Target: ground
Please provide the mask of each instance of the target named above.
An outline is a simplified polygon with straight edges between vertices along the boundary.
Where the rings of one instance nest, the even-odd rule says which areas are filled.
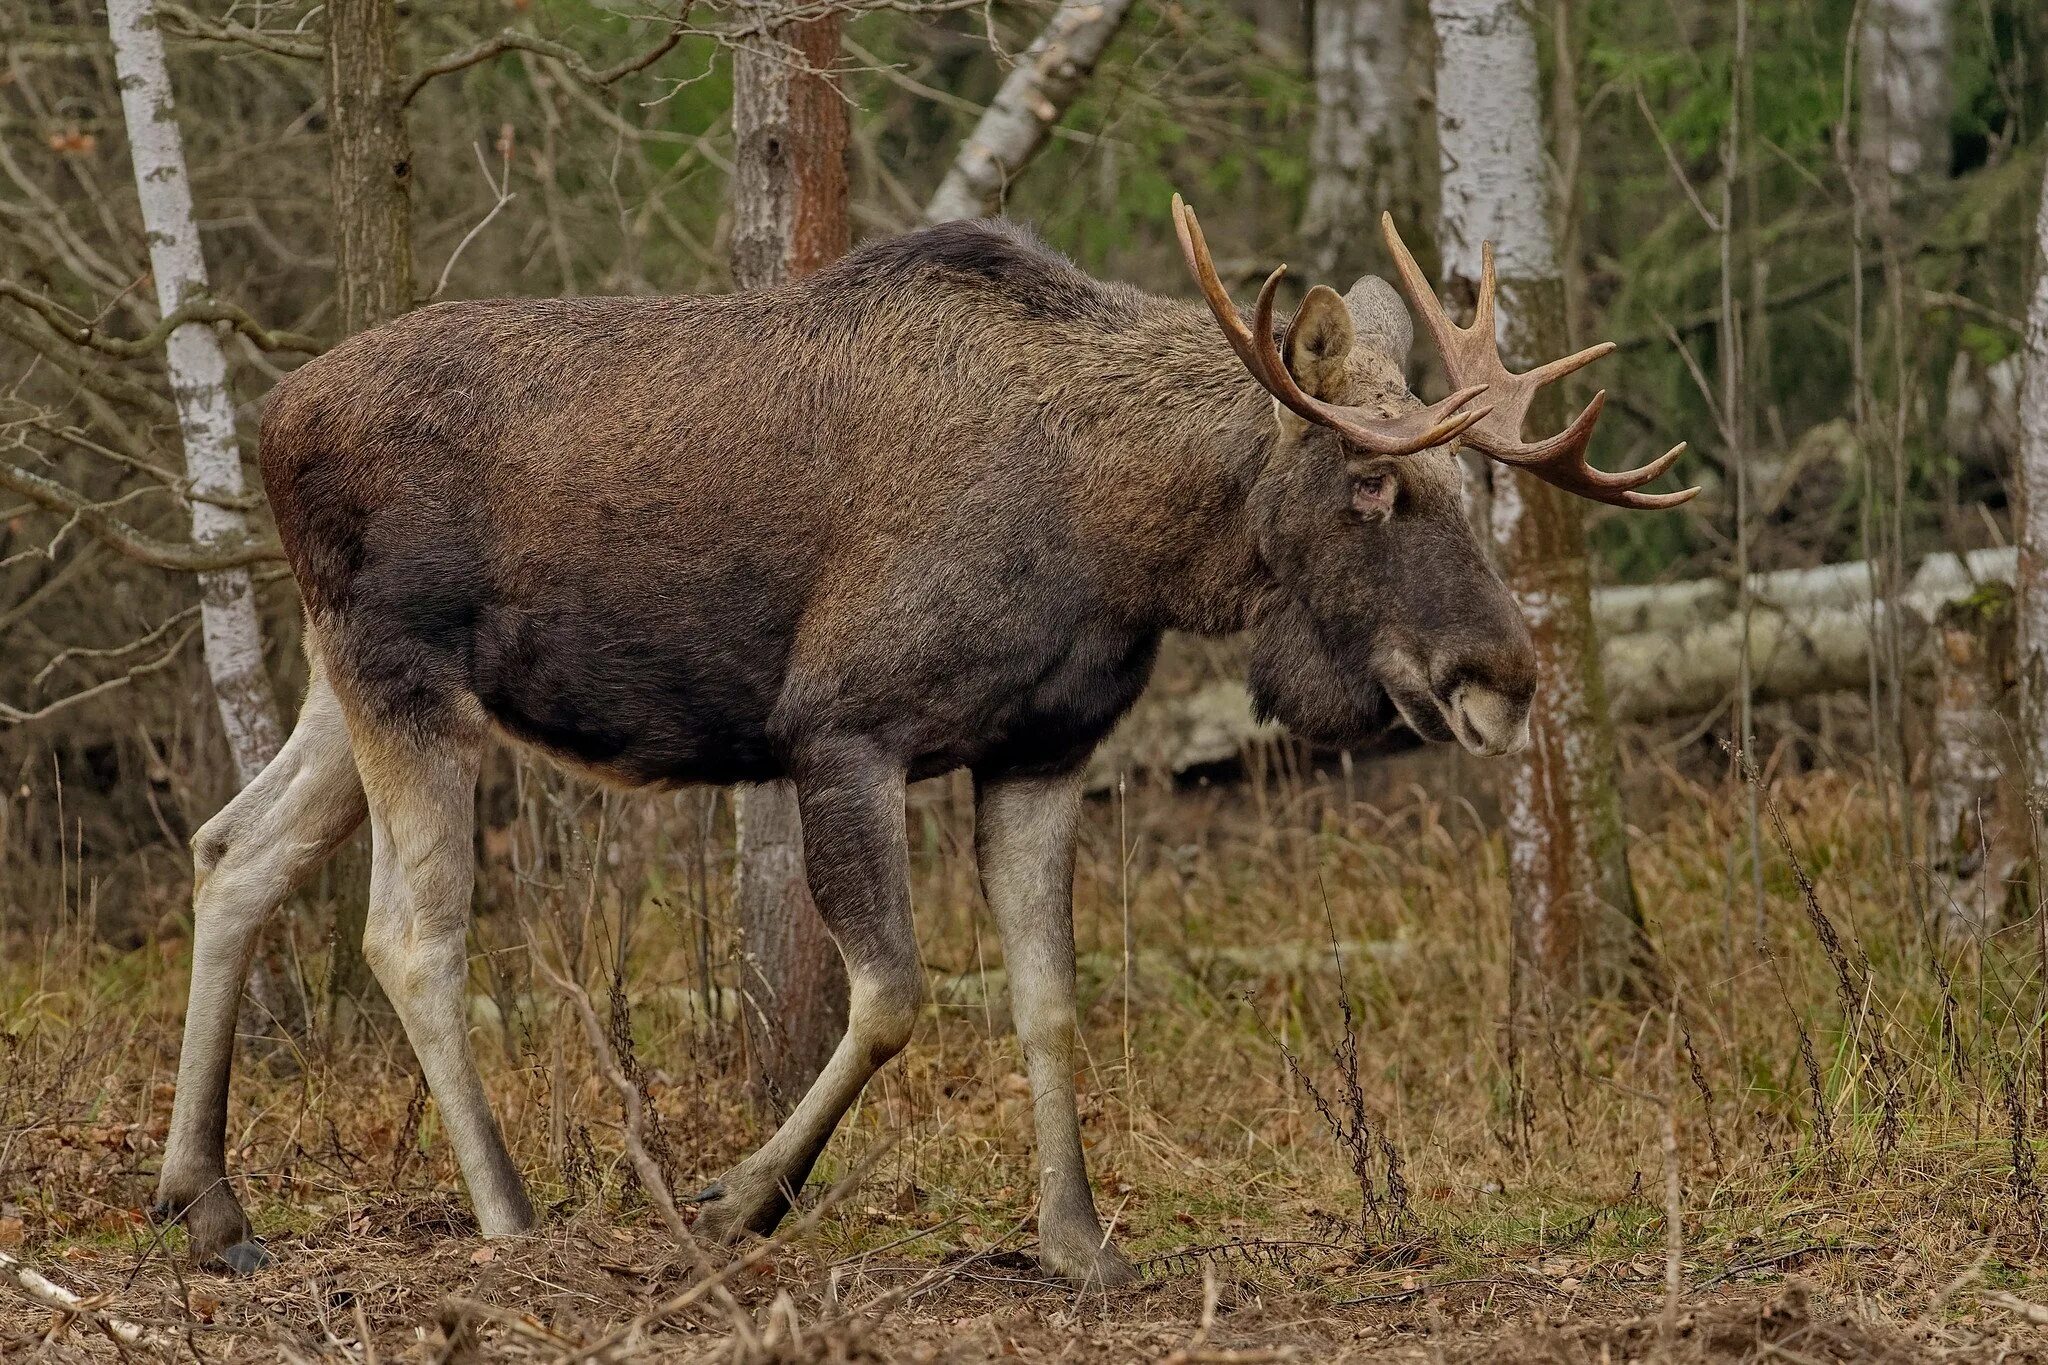
[[[483,839],[472,1019],[487,1082],[544,1219],[532,1239],[480,1241],[402,1039],[373,1008],[348,1040],[326,1024],[319,924],[334,900],[358,892],[346,868],[311,890],[277,956],[309,988],[315,1025],[295,1043],[248,1024],[230,1119],[230,1168],[276,1266],[239,1279],[185,1262],[181,1238],[143,1219],[170,1105],[189,940],[181,885],[112,925],[88,876],[16,868],[0,973],[0,1250],[87,1304],[68,1318],[10,1268],[0,1276],[0,1356],[369,1360],[1390,1361],[2048,1360],[2048,1263],[2041,1250],[2038,944],[2031,920],[1967,950],[1931,943],[1901,896],[1870,786],[1825,773],[1776,781],[1791,851],[1819,883],[1811,905],[1768,843],[1760,951],[1748,891],[1743,800],[1672,779],[1633,841],[1653,968],[1628,998],[1538,1009],[1509,969],[1500,849],[1466,808],[1396,791],[1357,801],[1333,777],[1258,773],[1232,790],[1133,791],[1091,807],[1076,907],[1087,1058],[1077,1081],[1099,1198],[1145,1280],[1105,1296],[1046,1282],[1034,1268],[1028,1104],[994,945],[973,892],[964,791],[946,783],[922,790],[912,820],[920,926],[935,996],[910,1050],[879,1077],[832,1147],[798,1216],[710,1283],[665,1231],[625,1157],[620,1115],[562,1001],[526,965],[538,950],[588,984],[660,1120],[641,1137],[678,1194],[709,1181],[765,1131],[739,1087],[719,831],[697,795],[635,803],[532,793]]]

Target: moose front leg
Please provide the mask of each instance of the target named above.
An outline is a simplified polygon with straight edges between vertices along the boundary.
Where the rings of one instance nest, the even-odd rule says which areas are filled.
[[[1011,993],[1013,1016],[1031,1084],[1040,1175],[1039,1239],[1041,1260],[1047,1269],[1082,1285],[1115,1286],[1137,1278],[1129,1262],[1109,1241],[1097,1214],[1086,1172],[1074,1092],[1075,986],[1072,897],[1075,840],[1081,800],[1079,773],[1057,777],[986,780],[977,789],[977,860],[985,894],[999,927]]]
[[[716,1241],[730,1240],[748,1231],[768,1235],[787,1212],[838,1123],[873,1074],[907,1044],[924,997],[924,982],[911,915],[902,768],[862,746],[846,745],[823,751],[814,745],[795,767],[807,876],[818,909],[839,948],[850,976],[848,1028],[817,1080],[768,1142],[697,1197],[703,1205],[698,1232]]]

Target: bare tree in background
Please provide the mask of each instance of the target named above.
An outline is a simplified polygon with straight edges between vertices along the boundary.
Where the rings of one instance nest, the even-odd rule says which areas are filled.
[[[1414,104],[1406,87],[1410,39],[1405,0],[1321,0],[1314,6],[1311,53],[1317,112],[1309,146],[1311,180],[1300,230],[1315,275],[1347,280],[1363,267],[1363,247],[1372,235],[1365,229],[1383,209],[1402,219],[1414,195],[1413,167],[1406,152]]]
[[[394,0],[329,0],[325,44],[330,148],[329,174],[335,218],[335,295],[342,337],[372,328],[403,314],[413,304],[412,185],[411,147],[403,109],[397,40],[399,18]],[[331,1022],[338,1034],[357,1029],[360,1009],[389,1010],[362,948],[369,902],[365,896],[351,895],[337,899],[328,981]]]
[[[166,317],[209,299],[209,286],[154,0],[109,0],[108,21],[138,197],[160,312]],[[166,363],[184,449],[193,545],[203,554],[232,548],[249,542],[242,464],[225,354],[219,337],[206,322],[188,321],[174,328],[165,340]],[[265,668],[263,631],[251,570],[239,566],[197,574],[204,661],[240,786],[252,782],[282,746],[282,725],[273,686]],[[292,1033],[303,1029],[304,1013],[267,952],[251,961],[246,988],[265,1014]]]
[[[2034,282],[2025,320],[2023,375],[2020,402],[2020,456],[2017,472],[2021,503],[2018,581],[2021,717],[2030,804],[2035,807],[2035,819],[2048,803],[2048,175],[2045,179],[2036,223],[2033,268]]]
[[[140,206],[159,306],[165,317],[210,295],[180,134],[153,0],[109,0],[108,19]],[[190,321],[174,328],[166,340],[166,358],[185,452],[193,543],[205,551],[248,541],[250,526],[242,509],[245,489],[226,359],[219,337],[206,322]],[[243,567],[198,574],[205,662],[240,784],[251,781],[281,748],[282,728],[274,691],[264,668],[262,630],[250,569]]]
[[[733,111],[735,153],[731,250],[734,284],[741,289],[765,287],[816,270],[845,253],[848,246],[848,108],[834,73],[841,44],[842,18],[836,13],[743,36],[735,52]],[[847,982],[840,956],[811,899],[805,875],[801,822],[793,786],[783,782],[740,788],[734,796],[738,835],[735,894],[746,962],[742,1010],[751,1087],[758,1101],[777,1113],[803,1094],[831,1054],[847,1021]]]
[[[1952,105],[1950,74],[1951,34],[1950,0],[1870,0],[1864,10],[1858,45],[1861,103],[1858,145],[1874,186],[1905,184],[1946,173]]]
[[[398,16],[394,0],[328,0],[326,48],[331,181],[335,214],[336,294],[342,336],[383,324],[407,310],[413,301],[411,218],[412,152],[404,118],[397,44]]]
[[[1532,745],[1515,762],[1505,803],[1510,879],[1520,960],[1547,983],[1572,994],[1613,988],[1629,968],[1638,918],[1616,780],[1617,759],[1591,612],[1590,573],[1580,501],[1518,470],[1492,470],[1491,535],[1499,565],[1528,622],[1540,659],[1540,680],[1531,717]],[[1499,340],[1504,361],[1523,368],[1567,351],[1565,296],[1553,235],[1534,34],[1518,0],[1431,0],[1437,41],[1436,102],[1442,172],[1441,243],[1444,287],[1451,297],[1472,298],[1480,274],[1482,241],[1495,242],[1499,277]],[[1547,389],[1530,412],[1533,427],[1557,431],[1569,417],[1554,389]]]
[[[1064,0],[1006,78],[972,133],[968,136],[923,214],[927,223],[983,216],[998,211],[1007,189],[1070,108],[1130,10],[1131,0]]]

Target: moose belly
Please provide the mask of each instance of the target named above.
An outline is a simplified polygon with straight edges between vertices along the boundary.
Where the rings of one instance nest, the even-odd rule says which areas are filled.
[[[982,704],[971,720],[954,711],[928,733],[931,742],[915,750],[908,764],[912,777],[923,777],[966,766],[988,775],[1061,772],[1081,763],[1131,706],[1147,682],[1158,645],[1158,636],[1089,631],[1080,632],[1026,670],[984,690],[964,689]]]
[[[487,612],[477,623],[471,655],[470,688],[494,723],[511,737],[627,786],[766,781],[782,775],[766,735],[766,720],[780,685],[785,648],[770,631],[733,633],[709,629],[709,622],[644,623],[617,619],[598,621],[583,613]]]

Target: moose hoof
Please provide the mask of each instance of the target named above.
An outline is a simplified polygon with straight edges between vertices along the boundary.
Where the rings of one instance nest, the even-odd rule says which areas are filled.
[[[790,1205],[778,1184],[748,1176],[741,1166],[706,1188],[690,1200],[701,1209],[694,1225],[699,1238],[717,1244],[731,1244],[750,1232],[763,1237],[771,1234],[787,1212]]]
[[[1126,1287],[1139,1281],[1139,1273],[1119,1249],[1106,1243],[1086,1242],[1062,1247],[1058,1242],[1041,1243],[1040,1264],[1045,1270],[1082,1289],[1110,1289]]]
[[[187,1232],[189,1257],[195,1265],[219,1261],[240,1274],[268,1262],[268,1253],[253,1241],[251,1228],[241,1206],[222,1177],[209,1182],[197,1196],[188,1200],[173,1193],[162,1194],[150,1212],[158,1224],[182,1223]],[[252,1263],[250,1254],[263,1259]]]

